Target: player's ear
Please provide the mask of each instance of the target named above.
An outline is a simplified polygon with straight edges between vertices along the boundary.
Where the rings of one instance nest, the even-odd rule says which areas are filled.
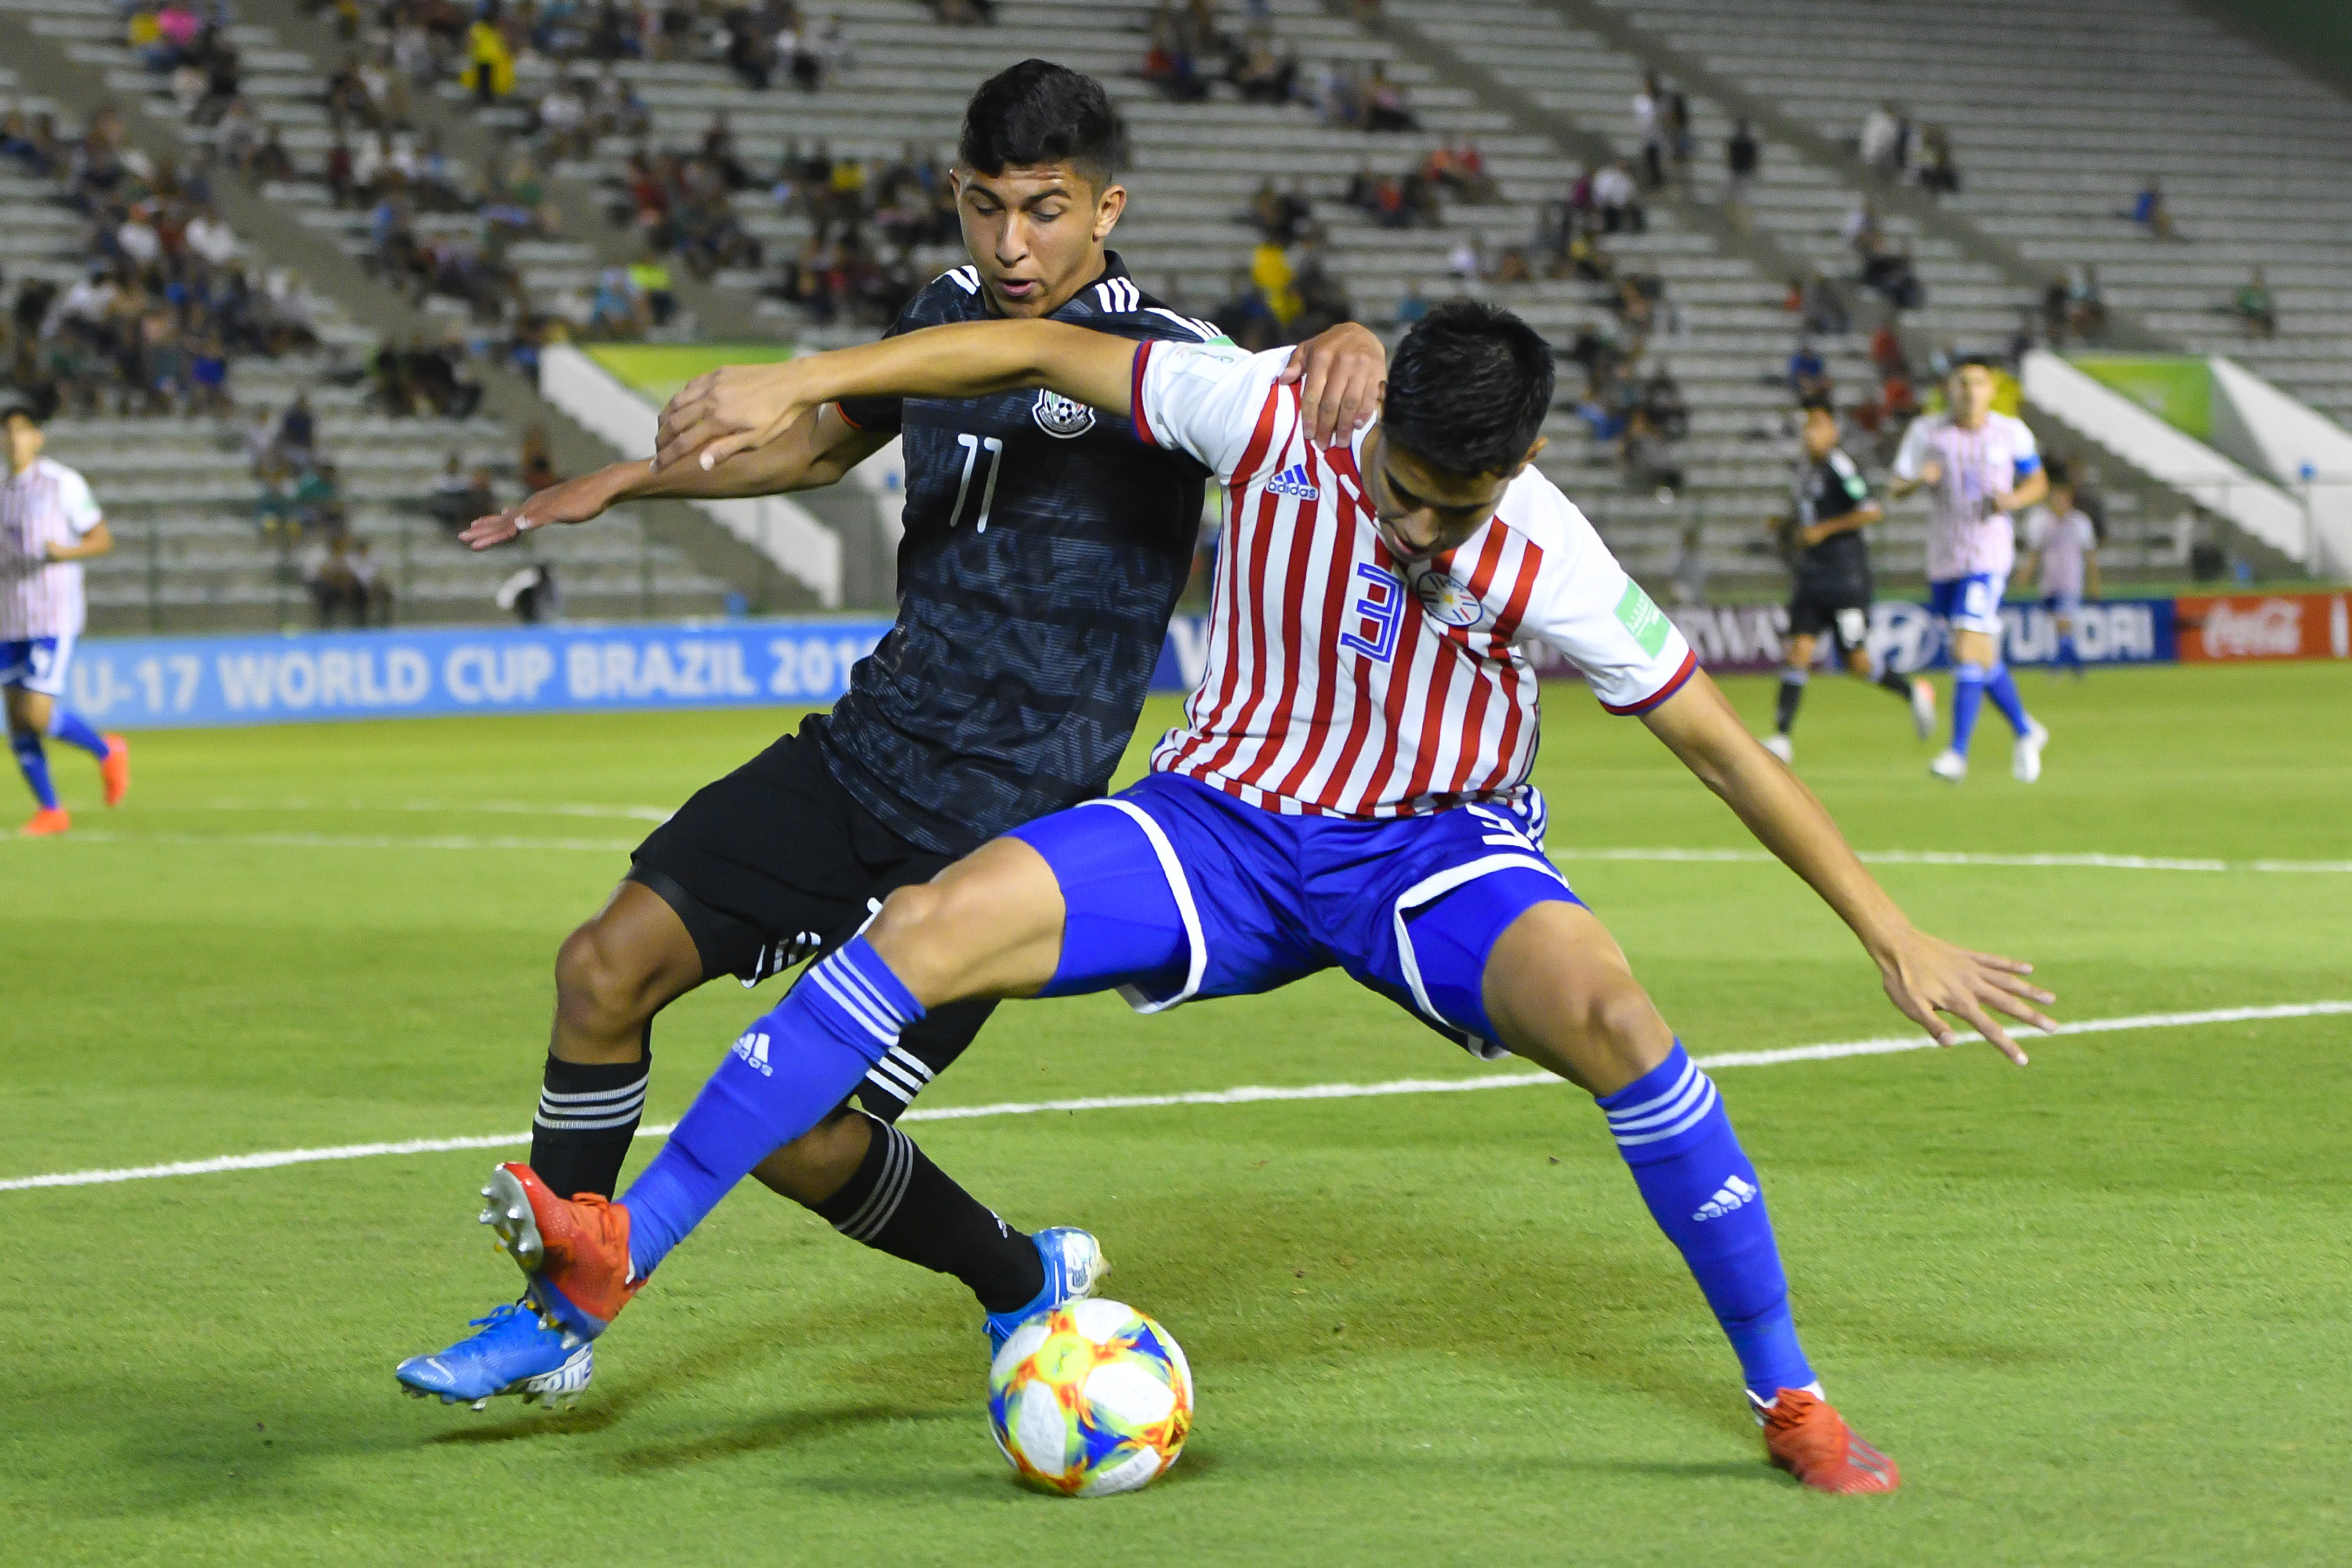
[[[1538,436],[1507,476],[1507,479],[1516,479],[1548,446],[1548,438]]]
[[[1124,186],[1114,182],[1106,185],[1098,197],[1093,229],[1094,237],[1098,241],[1107,237],[1119,220],[1128,200],[1128,192]]]

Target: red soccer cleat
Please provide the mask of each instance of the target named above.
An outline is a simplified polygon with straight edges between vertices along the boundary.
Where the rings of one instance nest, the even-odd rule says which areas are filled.
[[[104,805],[110,808],[118,805],[127,793],[130,784],[129,749],[126,739],[118,733],[104,736],[110,749],[100,764],[104,792]]]
[[[38,809],[20,831],[24,837],[40,837],[64,835],[70,827],[70,816],[62,808],[46,807]]]
[[[643,1283],[632,1278],[628,1242],[630,1217],[626,1208],[591,1193],[566,1201],[551,1193],[525,1163],[501,1163],[481,1193],[488,1204],[478,1219],[495,1229],[501,1247],[527,1271],[530,1296],[545,1321],[586,1341],[599,1336]]]
[[[1880,1493],[1895,1491],[1900,1484],[1900,1471],[1893,1460],[1854,1435],[1832,1405],[1812,1393],[1783,1388],[1770,1406],[1759,1409],[1769,1461],[1810,1488],[1832,1493]]]

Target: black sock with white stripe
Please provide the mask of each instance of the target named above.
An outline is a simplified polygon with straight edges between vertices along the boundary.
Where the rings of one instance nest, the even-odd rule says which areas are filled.
[[[586,1192],[611,1198],[640,1121],[650,1071],[650,1043],[636,1063],[582,1065],[548,1057],[539,1109],[534,1119],[530,1166],[551,1191],[567,1198]]]
[[[844,1235],[883,1252],[935,1271],[953,1275],[970,1287],[987,1312],[1008,1312],[1033,1300],[1045,1287],[1044,1265],[1031,1238],[1005,1223],[961,1187],[896,1127],[868,1116],[871,1142],[858,1170],[834,1196],[810,1206]]]

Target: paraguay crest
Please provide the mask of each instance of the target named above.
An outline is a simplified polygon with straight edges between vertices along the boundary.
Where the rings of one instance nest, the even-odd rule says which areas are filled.
[[[1452,627],[1474,627],[1485,615],[1485,606],[1469,590],[1444,572],[1426,571],[1412,581],[1412,590],[1426,614],[1441,624]]]
[[[1091,406],[1050,390],[1041,388],[1033,405],[1033,416],[1038,426],[1051,436],[1062,438],[1075,438],[1091,429],[1096,422],[1096,410]]]

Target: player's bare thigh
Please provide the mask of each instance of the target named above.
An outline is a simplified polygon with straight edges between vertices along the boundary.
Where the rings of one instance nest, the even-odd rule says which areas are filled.
[[[556,968],[558,997],[551,1049],[559,1059],[578,1063],[635,1062],[642,1056],[645,1025],[664,1006],[703,983],[703,962],[689,931],[666,900],[640,882],[623,881],[598,913],[571,933],[559,951]]]
[[[1989,668],[1997,659],[1996,640],[1991,635],[1979,631],[1957,629],[1952,634],[1952,659],[1956,664],[1968,663]]]
[[[19,685],[5,688],[5,706],[8,727],[14,732],[45,733],[52,715],[53,698]]]
[[[891,892],[865,934],[870,945],[914,995],[927,1007],[976,996],[1033,996],[1052,979],[1060,963],[1066,902],[1051,868],[1041,854],[1019,838],[997,838],[927,882]]]
[[[1619,945],[1590,910],[1562,900],[1533,904],[1504,931],[1489,955],[1481,987],[1487,1015],[1509,1049],[1596,1095],[1606,1095],[1628,1085],[1667,1058],[1674,1035],[1635,979]]]

